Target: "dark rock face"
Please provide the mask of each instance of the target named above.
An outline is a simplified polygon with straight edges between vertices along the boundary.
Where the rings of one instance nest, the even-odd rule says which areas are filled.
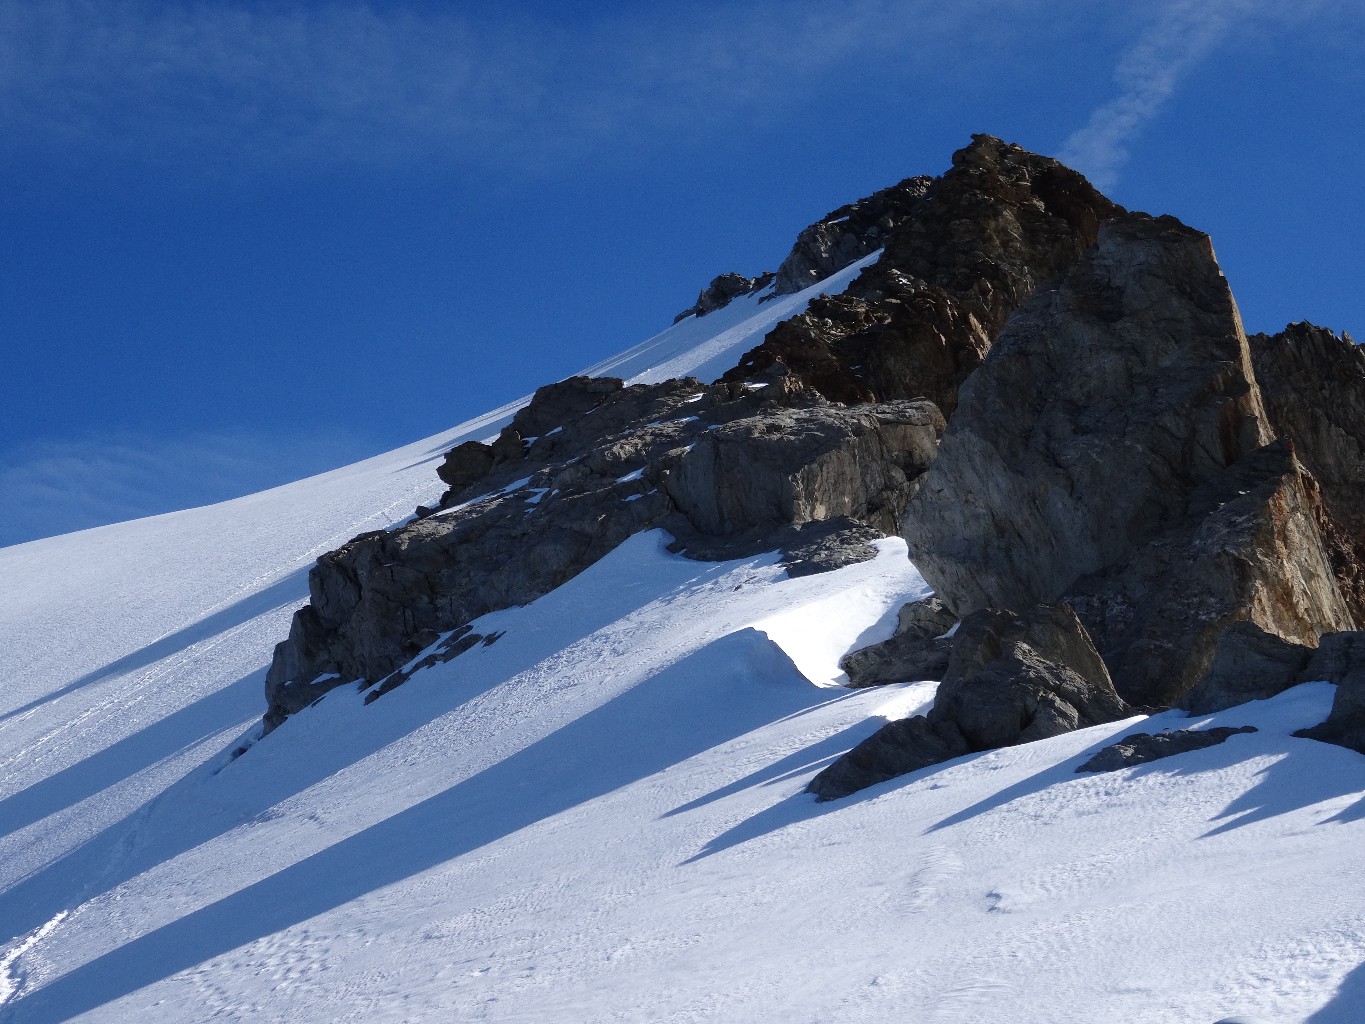
[[[1022,617],[995,611],[978,611],[960,622],[949,663],[934,706],[927,715],[890,723],[817,775],[806,788],[822,801],[843,797],[866,787],[957,756],[1035,740],[1127,717],[1133,712],[1116,694],[1104,665],[1076,615],[1066,605],[1039,605]]]
[[[1316,726],[1296,732],[1296,736],[1333,743],[1365,754],[1365,632],[1351,632],[1323,636],[1319,647],[1300,676],[1300,681],[1326,681],[1335,683],[1338,687],[1331,712],[1324,722]]]
[[[849,677],[849,687],[858,688],[914,680],[940,680],[948,667],[953,640],[944,636],[957,621],[936,597],[905,605],[900,611],[896,631],[890,639],[850,653],[841,660],[840,666]]]
[[[1339,529],[1338,551],[1347,553],[1333,564],[1358,622],[1365,622],[1365,495],[1365,352],[1349,338],[1307,323],[1297,323],[1274,335],[1252,335],[1249,340],[1254,365],[1269,420],[1277,435],[1291,440],[1297,456],[1320,486],[1322,504]],[[1325,523],[1321,527],[1329,532],[1333,527]]]
[[[1365,352],[1350,339],[1308,323],[1296,323],[1275,335],[1256,334],[1249,337],[1250,350],[1265,406],[1276,433],[1291,440],[1301,461],[1321,484],[1326,504],[1340,523],[1354,535],[1365,536]]]
[[[913,560],[953,612],[1066,600],[1074,606],[1109,665],[1120,695],[1135,705],[1168,706],[1207,672],[1221,628],[1244,618],[1275,634],[1310,646],[1323,631],[1355,627],[1355,619],[1332,562],[1349,556],[1320,524],[1329,521],[1313,482],[1285,444],[1267,445],[1273,434],[1262,405],[1237,311],[1206,236],[1169,219],[1130,215],[1105,223],[1095,248],[1054,285],[1039,293],[1009,322],[986,362],[966,384],[940,453],[901,521]]]
[[[915,210],[926,194],[933,179],[926,176],[916,176],[833,211],[801,232],[791,252],[779,267],[774,283],[774,295],[790,294],[804,290],[881,248],[889,237]]]
[[[753,278],[746,277],[737,273],[727,273],[718,276],[699,294],[696,304],[674,316],[674,324],[690,316],[703,316],[727,305],[735,298],[761,290],[773,281],[774,276],[770,271]]]
[[[786,363],[805,383],[833,401],[852,402],[928,397],[948,415],[956,405],[959,385],[980,363],[1008,316],[1042,283],[1070,268],[1096,240],[1099,224],[1123,211],[1065,166],[988,136],[974,136],[972,144],[954,155],[952,169],[927,185],[923,198],[910,203],[878,244],[885,248],[884,256],[860,275],[841,295],[818,299],[803,314],[781,323],[724,378],[739,381],[777,362]],[[913,179],[896,187],[912,197],[921,185]]]
[[[816,284],[882,247],[892,231],[908,217],[925,194],[932,179],[926,176],[916,176],[833,211],[801,232],[793,248],[776,273],[767,272],[751,278],[735,273],[721,274],[700,292],[697,303],[675,316],[675,324],[691,315],[701,316],[727,305],[735,298],[759,291],[772,284],[772,297],[798,292]]]
[[[742,552],[784,549],[797,572],[816,571],[873,555],[869,540],[893,531],[916,479],[933,458],[944,421],[928,402],[903,402],[849,409],[832,407],[778,369],[759,385],[702,385],[693,378],[625,388],[619,380],[572,379],[540,390],[493,445],[456,447],[441,468],[451,488],[431,514],[392,531],[365,534],[321,558],[310,574],[310,604],[296,613],[288,639],[278,646],[266,681],[268,729],[338,685],[361,680],[385,694],[409,675],[399,670],[415,658],[444,660],[484,638],[468,636],[466,623],[486,612],[528,603],[567,581],[636,533],[658,526],[699,543],[688,553],[730,558]]]
[[[1314,652],[1306,646],[1288,641],[1266,632],[1251,621],[1240,621],[1228,626],[1219,634],[1209,672],[1175,705],[1193,715],[1209,714],[1252,701],[1273,697],[1293,685]]]
[[[1155,734],[1139,733],[1133,734],[1103,749],[1077,768],[1075,772],[1110,772],[1221,744],[1234,735],[1258,732],[1254,726],[1244,726],[1239,728],[1221,727],[1198,731],[1184,730]]]
[[[467,441],[447,452],[441,466],[436,471],[441,480],[447,484],[451,491],[458,492],[486,476],[496,463],[497,459],[491,446],[477,441]]]
[[[1216,265],[1207,237],[1170,221],[1136,217],[1106,226],[1096,250],[1070,275],[1035,298],[1005,329],[990,359],[966,386],[938,462],[917,499],[906,533],[914,561],[950,607],[963,614],[984,607],[1019,607],[1060,597],[1078,578],[1126,560],[1141,537],[1182,519],[1192,491],[1270,439],[1229,291]]]

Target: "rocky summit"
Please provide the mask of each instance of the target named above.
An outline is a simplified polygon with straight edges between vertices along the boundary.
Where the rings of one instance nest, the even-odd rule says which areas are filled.
[[[676,551],[705,561],[775,550],[791,575],[829,571],[872,556],[871,540],[899,535],[935,595],[902,608],[893,636],[851,652],[840,663],[852,688],[926,679],[940,682],[928,713],[890,722],[830,764],[809,786],[825,801],[945,760],[1177,705],[1199,714],[1272,695],[1305,678],[1339,682],[1338,708],[1309,736],[1362,748],[1355,640],[1365,620],[1365,357],[1349,338],[1306,323],[1248,338],[1208,236],[1170,217],[1125,211],[1064,165],[989,136],[975,136],[939,177],[916,176],[836,210],[804,230],[776,272],[718,276],[678,318],[702,317],[744,296],[760,303],[810,287],[857,261],[879,254],[841,293],[820,295],[776,326],[715,383],[685,378],[645,384],[582,376],[542,387],[496,437],[454,446],[438,467],[447,492],[403,526],[361,536],[319,559],[310,576],[310,599],[277,649],[266,681],[268,730],[333,688],[357,682],[374,700],[425,667],[499,638],[474,632],[475,618],[544,596],[644,529],[666,530]],[[1196,748],[1222,734],[1147,738],[1102,761],[1107,768]]]

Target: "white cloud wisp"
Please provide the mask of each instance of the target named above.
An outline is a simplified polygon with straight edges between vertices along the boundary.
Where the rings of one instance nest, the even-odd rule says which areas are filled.
[[[288,5],[105,3],[94,0],[0,0],[0,131],[13,145],[62,146],[127,156],[229,161],[236,165],[380,165],[426,159],[494,166],[545,165],[600,148],[795,108],[833,72],[875,65],[898,69],[910,44],[945,39],[977,22],[1005,23],[1001,0],[973,0],[947,8],[927,0],[851,0],[836,10],[812,0],[718,4],[686,11],[647,11],[555,22],[512,14],[497,17],[390,5]]]

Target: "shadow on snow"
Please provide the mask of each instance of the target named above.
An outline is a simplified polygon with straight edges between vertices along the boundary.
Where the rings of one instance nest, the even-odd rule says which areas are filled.
[[[60,977],[11,1005],[19,1020],[56,1023],[116,1000],[175,974],[495,842],[536,823],[659,772],[772,721],[774,714],[794,713],[822,698],[773,643],[756,631],[747,628],[716,641],[476,775],[176,921],[133,940]]]
[[[24,705],[0,715],[0,722],[13,719],[86,686],[114,676],[136,672],[182,653],[197,643],[218,637],[239,627],[266,613],[288,604],[302,604],[308,599],[307,568],[301,568],[259,591],[157,640]]]

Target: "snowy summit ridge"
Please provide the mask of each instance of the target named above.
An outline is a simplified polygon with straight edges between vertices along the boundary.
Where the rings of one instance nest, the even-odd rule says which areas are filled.
[[[383,457],[234,502],[1,549],[0,657],[8,682],[0,714],[0,1021],[745,1021],[1261,1022],[1335,1024],[1364,1018],[1365,596],[1365,361],[1349,339],[1305,323],[1248,339],[1207,237],[1171,219],[1123,211],[1058,162],[979,135],[938,178],[911,178],[812,224],[774,275],[720,277],[673,327],[633,349],[524,400]]]

